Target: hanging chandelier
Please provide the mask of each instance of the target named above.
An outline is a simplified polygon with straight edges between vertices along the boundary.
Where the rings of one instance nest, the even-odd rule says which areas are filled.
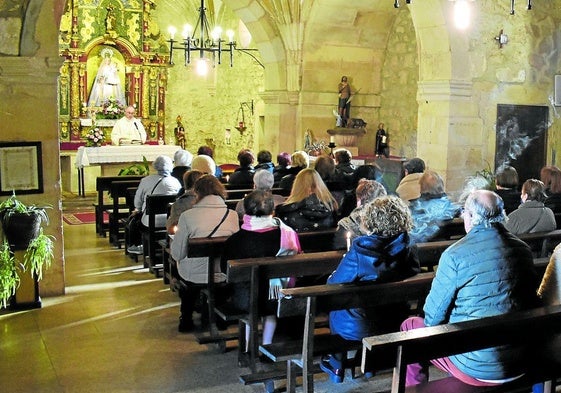
[[[264,69],[264,65],[251,52],[257,51],[257,49],[238,48],[234,38],[234,30],[226,30],[227,41],[222,38],[222,28],[218,26],[211,28],[206,15],[205,1],[201,0],[197,22],[194,27],[189,24],[184,25],[182,33],[182,39],[174,40],[177,30],[174,26],[170,26],[168,30],[170,35],[169,44],[169,64],[173,65],[174,50],[180,51],[184,51],[184,62],[186,66],[192,63],[192,59],[196,61],[196,70],[199,75],[206,75],[211,61],[213,66],[222,63],[222,58],[223,52],[228,52],[230,67],[233,67],[233,57],[235,50],[245,54],[253,58]]]

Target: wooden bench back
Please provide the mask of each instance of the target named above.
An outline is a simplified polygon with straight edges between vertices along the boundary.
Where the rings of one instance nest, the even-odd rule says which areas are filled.
[[[561,229],[557,229],[552,231],[523,234],[518,235],[519,238],[524,241],[534,250],[535,250],[538,257],[546,257],[551,250],[561,241]],[[437,241],[415,244],[414,249],[417,253],[421,267],[425,267],[431,270],[438,264],[441,255],[450,245],[454,244],[457,240],[440,240],[442,241]]]
[[[279,301],[278,316],[283,317],[306,314],[306,307],[310,298],[315,298],[316,306],[316,312],[326,312],[343,309],[354,308],[364,308],[388,304],[424,299],[428,293],[434,276],[433,271],[419,274],[401,281],[385,283],[367,282],[362,282],[342,284],[330,284],[296,288],[289,288],[281,290],[283,296]]]
[[[557,306],[545,307],[527,311],[515,312],[497,316],[451,324],[434,326],[403,332],[392,333],[369,337],[363,339],[363,350],[362,367],[366,370],[369,366],[369,351],[379,352],[396,351],[396,364],[394,370],[394,380],[391,393],[400,393],[405,392],[405,376],[407,364],[428,361],[428,360],[500,345],[513,344],[533,345],[531,343],[543,343],[545,339],[558,336],[561,323],[561,305]],[[545,347],[548,355],[553,355],[547,362],[551,366],[554,361],[558,366],[561,360],[559,356],[560,343],[557,339],[555,347]],[[529,362],[537,362],[536,358],[530,357]],[[557,373],[561,375],[561,371],[557,365]],[[546,340],[550,345],[555,342]]]
[[[138,187],[140,180],[121,180],[117,181],[112,181],[110,191],[113,202],[113,210],[109,220],[109,225],[110,241],[116,245],[120,245],[122,239],[121,238],[120,233],[124,226],[120,224],[120,219],[128,216],[134,209],[134,197],[132,202],[129,197],[130,189],[133,188]],[[123,203],[127,205],[129,211],[121,213],[120,210],[122,207]]]
[[[125,180],[137,181],[137,185],[144,176],[134,175],[129,176],[98,176],[96,179],[96,190],[98,198],[98,204],[103,206],[105,199],[105,194],[110,193],[111,187],[111,183],[115,181],[127,181]]]
[[[152,194],[146,196],[146,200],[145,209],[144,213],[148,216],[149,222],[149,230],[153,230],[156,229],[155,223],[155,219],[156,215],[163,214],[167,214],[169,209],[169,204],[174,202],[177,198],[177,195]]]
[[[188,252],[188,257],[217,257],[222,255],[224,243],[228,238],[227,236],[220,236],[222,237],[202,238],[195,238],[189,239]],[[301,246],[304,252],[313,252],[319,249],[323,251],[331,249],[332,239],[336,230],[336,228],[317,231],[303,232],[298,234]]]
[[[344,254],[342,251],[326,251],[328,252],[306,253],[291,256],[277,257],[248,258],[228,261],[228,282],[247,282],[251,281],[252,273],[254,269],[259,269],[259,279],[264,279],[280,277],[299,276],[306,276],[328,274],[334,271],[340,262]]]

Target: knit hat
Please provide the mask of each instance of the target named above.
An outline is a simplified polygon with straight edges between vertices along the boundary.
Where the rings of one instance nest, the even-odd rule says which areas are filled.
[[[272,173],[267,170],[261,169],[256,171],[253,177],[253,181],[255,185],[256,189],[263,190],[269,190],[273,187],[274,181],[274,177]]]
[[[152,164],[154,169],[161,175],[169,175],[171,172],[173,168],[173,163],[170,157],[161,155],[157,157]]]
[[[191,169],[200,171],[206,174],[210,174],[214,175],[216,171],[216,165],[213,159],[206,155],[199,155],[194,157],[191,164]]]
[[[174,158],[174,162],[175,166],[187,166],[187,167],[191,165],[193,159],[193,155],[188,151],[181,149],[175,153]]]

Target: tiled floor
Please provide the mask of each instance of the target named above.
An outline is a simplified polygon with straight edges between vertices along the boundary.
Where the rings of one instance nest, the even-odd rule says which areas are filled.
[[[213,347],[198,345],[192,334],[177,334],[178,298],[161,281],[123,255],[123,251],[109,247],[107,239],[95,236],[94,224],[80,225],[64,225],[67,287],[65,296],[43,299],[43,308],[28,311],[0,313],[0,392],[258,392],[263,391],[263,385],[244,386],[237,380],[240,374],[249,370],[237,368],[236,350],[232,349],[223,354]],[[335,386],[323,375],[317,376],[316,392],[350,392],[367,391],[374,392],[389,388],[389,374],[366,381],[360,378]]]

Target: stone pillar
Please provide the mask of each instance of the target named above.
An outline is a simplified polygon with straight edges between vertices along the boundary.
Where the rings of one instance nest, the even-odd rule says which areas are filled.
[[[266,143],[267,149],[273,153],[285,151],[291,153],[302,148],[297,142],[298,135],[299,126],[297,118],[298,106],[297,107],[298,96],[285,91],[268,91],[260,94],[265,104],[265,112],[264,116],[266,120],[264,127],[264,131],[267,138]]]
[[[478,170],[484,169],[479,167],[484,160],[486,148],[485,142],[483,137],[481,119],[477,115],[477,106],[474,102],[472,95],[472,86],[470,82],[462,81],[427,81],[419,84],[418,96],[419,108],[419,128],[417,138],[417,156],[425,160],[428,168],[437,172],[443,177],[447,191],[451,193],[459,192],[463,185],[466,173],[474,173]]]

